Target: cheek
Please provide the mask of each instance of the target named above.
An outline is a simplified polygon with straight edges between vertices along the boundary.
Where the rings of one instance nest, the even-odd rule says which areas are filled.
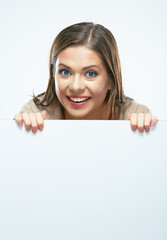
[[[57,95],[60,96],[64,90],[65,88],[64,84],[63,83],[63,82],[56,78],[55,79],[55,90]]]
[[[102,96],[107,94],[108,86],[108,85],[103,82],[100,83],[94,86],[93,91],[94,95],[99,96],[97,97]]]

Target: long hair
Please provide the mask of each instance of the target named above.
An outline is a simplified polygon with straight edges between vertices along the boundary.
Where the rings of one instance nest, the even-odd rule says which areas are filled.
[[[121,65],[117,46],[115,38],[109,30],[103,26],[99,24],[95,24],[91,22],[84,22],[75,24],[68,27],[63,30],[58,34],[53,43],[50,51],[49,64],[49,77],[48,84],[46,92],[41,94],[36,97],[33,97],[34,102],[39,105],[48,106],[55,97],[59,101],[56,95],[55,88],[55,77],[54,79],[55,65],[58,54],[63,50],[71,46],[84,46],[88,48],[97,52],[101,58],[101,59],[106,67],[108,73],[111,80],[111,91],[108,92],[106,97],[109,107],[111,114],[114,113],[115,107],[119,105],[124,102],[124,97],[122,83]]]

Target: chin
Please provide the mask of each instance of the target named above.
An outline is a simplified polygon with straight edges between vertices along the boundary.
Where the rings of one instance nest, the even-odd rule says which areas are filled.
[[[85,113],[83,113],[79,112],[81,113],[77,112],[79,113],[69,112],[67,114],[67,119],[82,120],[86,119],[90,119],[89,116],[88,112],[87,114]]]

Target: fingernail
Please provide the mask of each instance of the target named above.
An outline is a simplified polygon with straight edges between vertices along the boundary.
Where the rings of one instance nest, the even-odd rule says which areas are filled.
[[[144,132],[144,128],[138,128],[139,132],[142,133]]]
[[[149,127],[146,127],[145,130],[147,132],[149,132],[150,128],[149,130]]]
[[[136,131],[136,127],[132,127],[132,131]]]

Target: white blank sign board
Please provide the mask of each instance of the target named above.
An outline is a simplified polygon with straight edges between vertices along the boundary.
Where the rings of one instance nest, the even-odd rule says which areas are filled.
[[[103,240],[167,240],[167,121],[159,121],[156,127],[148,134],[131,131],[129,121],[69,121],[65,120],[45,121],[45,130],[35,135],[17,127],[13,120],[0,120],[0,143],[1,147],[0,156],[0,239],[5,240],[56,240]]]

